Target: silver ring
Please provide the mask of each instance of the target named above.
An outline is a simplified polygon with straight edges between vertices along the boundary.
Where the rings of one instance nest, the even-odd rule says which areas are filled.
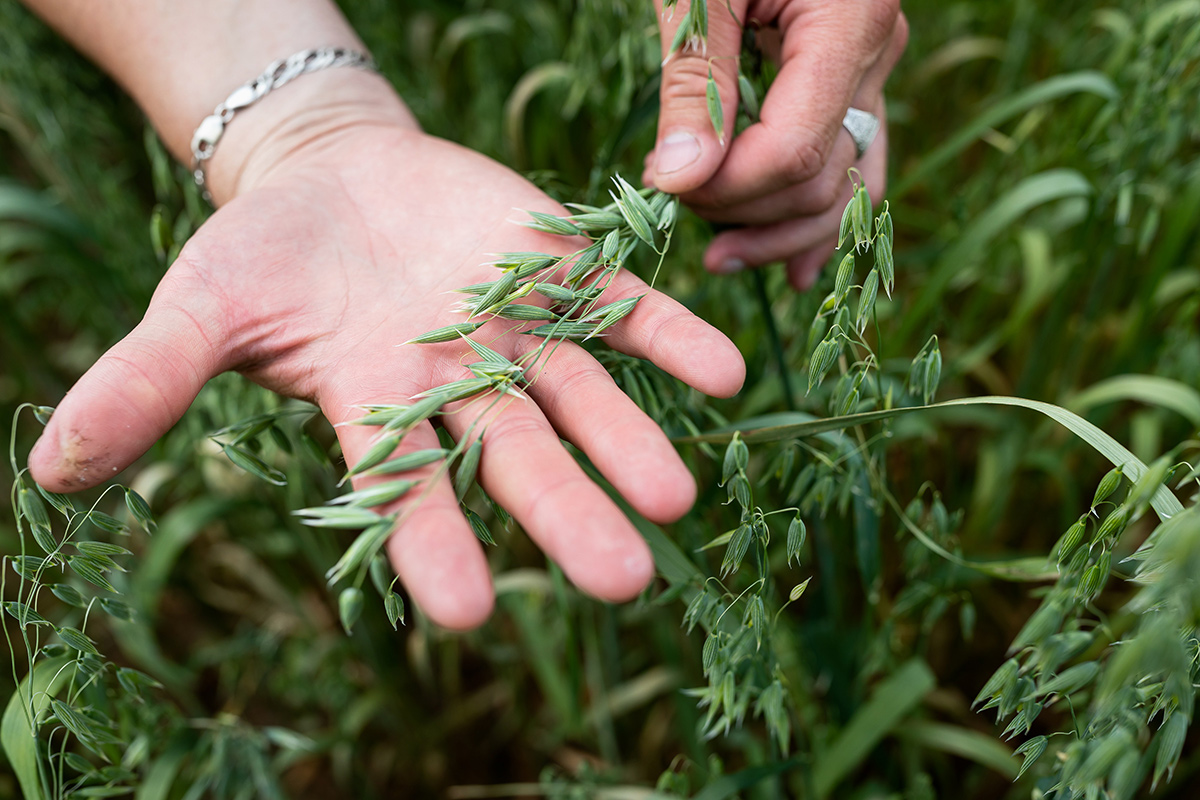
[[[846,113],[842,122],[843,126],[851,136],[854,142],[856,150],[856,160],[861,159],[865,152],[871,144],[879,131],[881,124],[879,118],[868,112],[851,107]]]

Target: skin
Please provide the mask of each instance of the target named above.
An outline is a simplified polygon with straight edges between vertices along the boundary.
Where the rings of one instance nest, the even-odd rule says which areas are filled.
[[[897,0],[736,0],[709,3],[709,39],[706,53],[690,49],[667,56],[669,47],[691,1],[680,0],[673,12],[659,15],[665,57],[657,148],[647,157],[643,182],[679,196],[702,216],[721,224],[741,226],[717,235],[705,254],[705,267],[723,274],[785,260],[790,281],[798,288],[809,289],[834,250],[841,212],[853,192],[846,171],[856,165],[877,204],[886,186],[886,125],[858,161],[853,140],[840,124],[847,108],[856,107],[885,120],[883,85],[907,43],[908,27]],[[738,103],[737,68],[744,24],[759,32],[760,46],[779,63],[779,75],[762,101],[760,120],[733,138]],[[722,98],[725,126],[723,141],[713,128],[707,108],[706,87],[710,67]],[[683,155],[662,159],[666,141],[690,136],[696,141],[694,160],[681,167]]]
[[[151,446],[183,414],[207,379],[231,369],[279,393],[313,401],[335,425],[352,420],[364,403],[404,403],[417,393],[467,375],[462,344],[396,346],[456,318],[457,287],[498,277],[490,255],[507,251],[571,252],[581,244],[514,225],[522,209],[566,213],[522,177],[481,155],[422,133],[385,80],[361,70],[337,69],[309,75],[270,95],[235,119],[210,166],[210,185],[220,208],[189,242],[161,282],[142,322],[93,366],[63,399],[29,459],[34,478],[51,490],[74,491],[108,480]],[[616,386],[601,366],[578,346],[564,345],[549,361],[525,399],[501,402],[488,412],[479,481],[584,592],[617,602],[635,597],[654,576],[650,550],[628,520],[560,445],[560,436],[576,444],[641,513],[661,523],[679,518],[695,500],[694,480],[665,436]],[[381,510],[404,515],[386,550],[414,602],[436,623],[456,630],[484,622],[495,603],[485,555],[462,515],[445,476],[422,496]],[[131,89],[176,153],[185,153],[192,126],[232,88],[193,84],[204,70],[181,70],[173,80],[146,68],[175,29],[141,15],[132,20],[113,7],[112,29],[86,40],[87,50]],[[637,310],[610,331],[610,346],[652,360],[704,392],[729,396],[740,388],[745,371],[739,352],[724,336],[661,293],[650,291]],[[356,44],[347,30],[322,30],[283,40],[270,28],[269,42],[237,45],[262,49],[237,83],[281,54],[324,42]],[[512,358],[538,343],[498,319],[476,333],[476,338]],[[372,442],[372,428],[346,425],[336,428],[348,464],[359,459]],[[444,423],[451,435],[462,437],[486,402],[449,408]],[[638,278],[625,274],[606,292],[605,302],[649,291]],[[437,446],[434,429],[426,423],[407,435],[400,452]],[[71,36],[76,19],[57,3],[43,10]],[[75,10],[81,17],[96,13],[88,4]],[[232,16],[217,9],[209,16],[219,21]],[[253,16],[255,2],[240,8]]]
[[[371,444],[372,429],[348,424],[363,403],[405,403],[415,394],[466,375],[461,344],[395,346],[455,318],[453,288],[497,277],[487,260],[504,251],[571,252],[581,244],[514,225],[521,209],[561,213],[559,206],[514,172],[473,152],[422,133],[403,103],[380,77],[359,70],[336,69],[304,76],[238,114],[208,165],[209,187],[220,209],[190,240],[159,286],[143,321],[94,365],[63,399],[29,459],[34,479],[53,491],[75,491],[107,481],[148,449],[182,415],[208,378],[232,369],[281,394],[313,401],[335,425],[348,463],[355,463]],[[613,602],[635,597],[653,577],[653,563],[644,541],[605,493],[586,477],[558,440],[575,443],[639,512],[660,523],[678,519],[695,501],[694,481],[667,439],[581,347],[560,346],[524,400],[500,402],[487,412],[478,480],[583,591]],[[761,224],[757,240],[744,230],[723,234],[712,244],[705,263],[722,265],[735,256],[755,265],[799,250],[798,240],[824,236],[829,203],[806,200],[826,168],[844,172],[846,138],[836,136],[847,95],[863,108],[881,109],[879,68],[897,39],[880,24],[877,35],[833,48],[846,57],[818,69],[821,81],[846,68],[876,102],[872,105],[844,87],[805,100],[801,41],[784,37],[783,59],[794,66],[765,100],[761,131],[744,133],[725,150],[696,120],[696,58],[678,57],[664,72],[662,135],[691,126],[704,152],[693,167],[665,175],[649,170],[648,181],[684,197],[713,220]],[[276,58],[313,46],[363,47],[333,4],[323,0],[167,0],[132,5],[114,0],[27,0],[28,4],[116,78],[141,105],[173,154],[190,162],[189,140],[196,125],[231,91]],[[443,476],[418,501],[407,499],[381,510],[401,512],[403,523],[387,544],[391,561],[415,603],[438,625],[461,630],[483,623],[495,603],[486,561]],[[645,358],[711,396],[732,396],[745,380],[741,356],[725,336],[634,276],[622,273],[601,302],[646,293],[636,311],[609,330],[611,347]],[[780,147],[801,155],[813,150],[789,141],[785,121],[808,109],[824,154],[776,175]],[[503,321],[493,321],[474,336],[511,359],[536,345]],[[464,437],[487,403],[467,403],[447,409],[444,425],[454,437]],[[798,11],[814,3],[764,4],[786,31],[805,29]],[[407,435],[400,452],[437,446],[434,429],[426,423]],[[713,14],[714,47],[729,49],[718,16]],[[723,82],[736,77],[728,59],[713,62]]]

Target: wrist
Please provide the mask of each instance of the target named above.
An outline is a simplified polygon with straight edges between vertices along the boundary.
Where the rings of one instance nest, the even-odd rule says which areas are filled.
[[[262,184],[294,154],[339,131],[365,125],[380,125],[420,132],[418,123],[387,81],[378,74],[354,68],[336,68],[303,75],[242,110],[229,124],[206,168],[206,186],[218,206]]]

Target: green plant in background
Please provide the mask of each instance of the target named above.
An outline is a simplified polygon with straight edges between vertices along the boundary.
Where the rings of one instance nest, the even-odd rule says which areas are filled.
[[[61,646],[72,664],[102,667],[82,694],[53,687],[58,648],[25,681],[82,714],[129,747],[63,747],[65,729],[53,734],[46,789],[100,795],[140,782],[138,797],[345,796],[537,794],[576,797],[681,796],[1131,796],[1157,783],[1157,796],[1185,796],[1197,762],[1182,746],[1194,705],[1196,497],[1184,508],[1168,488],[1194,486],[1200,407],[1200,283],[1197,262],[1200,18],[1189,3],[1106,9],[908,2],[913,54],[894,80],[890,113],[897,168],[887,207],[876,215],[860,188],[843,224],[844,253],[816,293],[792,296],[777,280],[701,281],[688,267],[704,244],[704,226],[681,212],[658,284],[734,334],[756,379],[735,401],[709,402],[649,365],[603,349],[593,350],[631,397],[679,441],[702,486],[696,510],[666,531],[632,516],[651,544],[662,580],[640,603],[616,609],[585,600],[535,554],[484,496],[470,518],[497,568],[498,614],[486,629],[466,637],[441,635],[412,613],[401,640],[390,629],[405,613],[386,566],[363,545],[297,524],[290,508],[311,519],[362,512],[374,497],[321,505],[337,491],[331,435],[309,407],[280,400],[233,378],[215,381],[129,484],[158,511],[158,533],[121,540],[135,556],[105,556],[130,570],[102,572],[135,614],[131,623],[73,609],[4,567],[16,652],[50,630],[28,611],[84,634],[112,662]],[[0,227],[3,285],[16,314],[5,317],[3,397],[52,398],[143,306],[159,271],[204,214],[152,139],[136,181],[154,212],[108,164],[136,161],[117,121],[130,108],[16,9],[3,9],[0,106],[17,175],[55,194],[12,187]],[[521,3],[454,9],[418,3],[402,11],[363,1],[346,9],[426,126],[523,167],[553,165],[532,177],[563,200],[576,200],[599,252],[567,263],[603,262],[610,229],[619,255],[641,226],[605,202],[611,173],[629,173],[651,134],[658,52],[644,3]],[[531,272],[552,267],[525,253],[492,284],[463,292],[468,310],[540,315],[513,293],[557,290]],[[592,333],[600,304],[582,285],[557,298],[550,331]],[[477,357],[474,388],[520,389],[523,369],[464,342]],[[17,464],[13,530],[34,538],[36,492]],[[428,404],[367,410],[385,442]],[[471,444],[445,445],[418,458],[458,462],[459,488],[470,487]],[[318,590],[326,571],[358,548],[340,603]],[[162,684],[135,701],[118,676],[131,668]],[[1059,430],[1093,446],[1116,470],[1106,478]],[[120,519],[123,491],[79,505]],[[633,192],[649,206],[653,245],[667,198]],[[383,598],[383,613],[357,595],[368,575]],[[1011,404],[1039,411],[1044,424],[1014,423]],[[40,543],[12,540],[4,552],[41,557]],[[106,106],[67,87],[71,80],[115,99]],[[60,723],[47,694],[43,702],[47,733]],[[742,75],[759,96],[770,75]]]

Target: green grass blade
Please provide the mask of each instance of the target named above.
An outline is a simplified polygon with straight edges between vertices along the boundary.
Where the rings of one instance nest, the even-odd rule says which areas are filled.
[[[1066,406],[1078,413],[1083,413],[1099,405],[1126,400],[1131,400],[1172,410],[1184,417],[1195,426],[1200,427],[1200,392],[1186,384],[1166,378],[1150,375],[1119,375],[1100,382],[1066,400]]]
[[[789,760],[761,766],[752,767],[730,775],[724,776],[710,783],[701,791],[695,795],[692,800],[724,800],[768,778],[782,773],[801,764],[798,757]]]
[[[914,721],[897,730],[897,736],[906,741],[931,749],[938,750],[968,759],[994,770],[1010,781],[1016,779],[1019,765],[1013,758],[1011,750],[992,736],[957,725],[923,721]]]
[[[1085,197],[1093,192],[1092,186],[1079,172],[1069,169],[1051,169],[1025,178],[1001,196],[972,222],[942,255],[910,308],[906,310],[903,323],[895,335],[898,340],[910,340],[919,325],[926,325],[930,314],[953,282],[958,288],[979,278],[976,262],[991,242],[1011,229],[1016,222],[1031,210],[1055,201],[1073,197]]]
[[[1117,99],[1118,91],[1112,81],[1102,73],[1094,71],[1080,71],[1054,77],[1035,84],[1002,101],[981,114],[927,156],[912,170],[898,181],[888,196],[891,201],[895,202],[990,130],[1038,105],[1076,93],[1088,93],[1110,100]]]
[[[920,659],[913,659],[900,667],[889,677],[876,687],[867,703],[857,711],[829,748],[815,759],[814,779],[817,798],[824,798],[866,758],[882,738],[889,733],[917,707],[925,695],[936,686],[936,679],[927,665]]]
[[[1136,482],[1148,467],[1131,452],[1101,429],[1074,413],[1051,403],[1010,396],[981,396],[956,399],[928,405],[875,411],[829,418],[813,419],[807,415],[774,415],[776,421],[792,417],[802,417],[803,421],[773,425],[769,427],[754,427],[756,420],[751,420],[710,433],[676,439],[683,443],[727,443],[736,430],[747,443],[771,442],[810,436],[892,418],[910,413],[960,406],[985,405],[1020,407],[1039,412],[1065,427],[1092,447],[1116,466],[1122,466],[1130,481]],[[1184,510],[1179,501],[1166,487],[1159,487],[1150,503],[1161,519],[1165,520]]]
[[[65,656],[41,661],[35,667],[32,674],[25,677],[10,699],[0,723],[0,744],[18,780],[25,800],[45,800],[38,767],[37,743],[31,725],[30,713],[38,715],[48,706],[52,697],[69,676],[70,671],[61,669],[73,659]]]

